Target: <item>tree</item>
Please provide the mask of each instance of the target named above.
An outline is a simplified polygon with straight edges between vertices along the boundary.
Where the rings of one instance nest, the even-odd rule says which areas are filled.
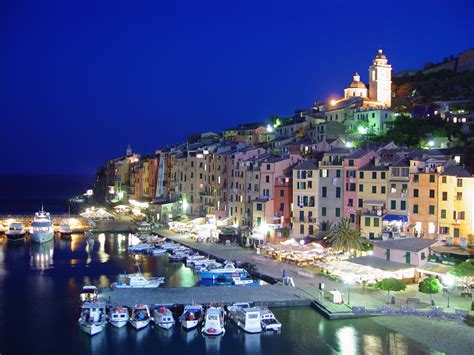
[[[455,266],[452,272],[455,276],[462,278],[464,283],[466,287],[470,287],[469,286],[474,275],[474,259],[469,259],[456,265]]]
[[[431,295],[430,296],[430,302],[433,303],[432,296],[432,294],[436,294],[442,291],[442,286],[438,279],[429,277],[423,280],[419,285],[419,292],[427,294]]]
[[[406,286],[404,282],[398,279],[392,278],[387,278],[377,282],[374,286],[374,287],[388,292],[388,296],[390,300],[390,293],[391,291],[395,292],[402,291],[406,289]]]
[[[355,250],[358,251],[362,249],[365,239],[361,237],[360,232],[352,228],[351,224],[350,219],[346,218],[340,221],[337,226],[328,231],[327,235],[329,246],[337,250],[343,251],[345,253],[351,250]]]

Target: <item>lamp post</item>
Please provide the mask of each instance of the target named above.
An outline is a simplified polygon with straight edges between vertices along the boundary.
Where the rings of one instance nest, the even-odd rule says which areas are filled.
[[[344,282],[347,283],[348,287],[348,291],[347,304],[350,305],[350,296],[351,286],[354,280],[352,275],[346,275],[343,279]]]
[[[453,286],[455,282],[455,280],[453,276],[449,274],[448,273],[444,278],[443,280],[445,285],[446,285],[447,303],[447,308],[450,308],[450,294]]]

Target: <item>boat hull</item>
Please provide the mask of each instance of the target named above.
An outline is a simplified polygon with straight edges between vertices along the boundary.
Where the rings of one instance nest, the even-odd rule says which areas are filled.
[[[50,241],[54,238],[54,233],[50,232],[34,232],[30,234],[32,241],[33,241],[37,243],[44,243]]]
[[[11,233],[5,232],[6,236],[9,241],[19,241],[24,240],[26,233],[27,232],[21,233]]]
[[[110,324],[115,327],[117,328],[121,328],[125,326],[126,325],[128,321],[126,320],[122,320],[124,321],[110,321]]]
[[[162,328],[163,329],[168,330],[172,328],[174,324],[173,322],[157,322],[158,327]]]
[[[215,329],[217,328],[203,328],[203,333],[204,335],[213,337],[214,336],[219,336],[224,334],[225,332],[225,328]]]
[[[248,277],[248,274],[240,272],[228,273],[215,273],[207,271],[200,271],[202,272],[198,272],[198,275],[202,278],[200,279],[213,280],[219,280],[223,279],[231,281],[233,281],[233,278],[238,277],[243,279]]]
[[[92,336],[99,333],[105,328],[105,324],[82,324],[82,330],[86,333]]]
[[[185,330],[189,331],[194,329],[199,325],[200,321],[201,320],[185,320],[183,321],[182,322],[182,326]]]
[[[148,326],[150,322],[150,320],[148,319],[146,320],[135,320],[130,322],[131,325],[134,329],[139,330],[144,328]]]

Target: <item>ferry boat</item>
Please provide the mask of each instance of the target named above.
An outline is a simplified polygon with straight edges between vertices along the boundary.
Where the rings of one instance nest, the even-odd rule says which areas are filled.
[[[148,306],[143,304],[137,304],[133,309],[132,314],[129,320],[131,326],[137,330],[147,327],[151,320],[150,312]]]
[[[261,310],[255,307],[251,307],[248,303],[236,303],[228,307],[229,316],[240,328],[249,333],[259,333],[262,331],[261,320]]]
[[[105,328],[106,324],[106,320],[105,303],[101,302],[85,302],[81,308],[81,314],[79,320],[79,322],[83,331],[92,336],[100,332]]]
[[[6,235],[8,240],[15,241],[23,240],[25,236],[26,232],[26,230],[23,223],[16,221],[11,221],[8,226],[6,231],[5,232]]]
[[[141,271],[133,274],[122,274],[118,276],[125,281],[118,281],[111,284],[111,288],[157,288],[161,284],[165,283],[165,278],[161,277],[145,278]]]
[[[202,322],[203,318],[203,307],[200,305],[191,304],[193,305],[186,305],[180,318],[181,323],[182,327],[186,330],[191,330],[195,328]]]
[[[232,280],[232,278],[237,277],[244,279],[248,278],[249,276],[248,272],[242,268],[236,268],[233,263],[226,263],[224,267],[222,268],[208,269],[203,271],[199,271],[198,274],[202,279],[209,279],[214,280],[221,279],[227,279]]]
[[[272,331],[277,332],[281,331],[282,325],[276,318],[273,313],[268,309],[262,309],[261,312],[261,325],[263,330],[268,331]]]
[[[202,330],[203,334],[210,336],[216,336],[221,335],[225,333],[224,321],[225,313],[222,307],[209,307],[206,311],[204,319],[204,324]]]
[[[80,300],[82,303],[86,302],[90,302],[98,300],[98,291],[96,286],[92,285],[85,285],[82,290],[80,294]]]
[[[34,219],[31,225],[30,229],[30,233],[31,239],[35,242],[39,243],[43,243],[52,240],[54,237],[54,228],[53,223],[50,216],[50,213],[44,211],[43,206],[41,211],[35,213]]]
[[[175,322],[172,312],[167,308],[165,307],[160,307],[156,309],[155,309],[153,313],[155,324],[164,329],[169,329],[174,326]]]
[[[120,328],[124,326],[128,323],[129,319],[128,309],[126,307],[118,306],[111,309],[109,315],[108,319],[110,324],[115,327]]]

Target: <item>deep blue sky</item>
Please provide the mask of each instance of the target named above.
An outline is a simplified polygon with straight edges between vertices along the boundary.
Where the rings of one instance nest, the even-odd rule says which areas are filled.
[[[190,133],[228,128],[240,122],[263,120],[273,114],[287,115],[299,108],[309,107],[315,100],[341,93],[355,70],[367,81],[367,67],[379,47],[383,48],[396,71],[420,67],[424,62],[441,60],[451,53],[455,55],[474,45],[473,1],[399,1],[395,2],[381,1],[225,1],[123,1],[115,0],[85,1],[17,1],[0,1],[0,135],[3,152],[0,172],[81,173],[90,174],[107,159],[121,155],[129,142],[137,152],[151,152],[156,148],[182,140]]]

